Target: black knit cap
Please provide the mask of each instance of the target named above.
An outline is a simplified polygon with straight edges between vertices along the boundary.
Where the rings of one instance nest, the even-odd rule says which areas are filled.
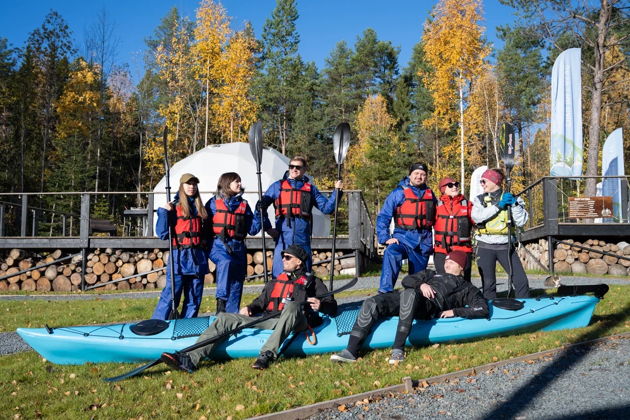
[[[412,164],[411,164],[409,168],[409,174],[410,174],[414,171],[419,169],[424,171],[428,176],[429,172],[429,169],[427,165],[423,163],[417,162]]]
[[[281,252],[282,257],[286,254],[287,254],[291,255],[299,259],[304,263],[308,259],[308,255],[306,251],[301,247],[297,245],[291,245],[285,249]]]

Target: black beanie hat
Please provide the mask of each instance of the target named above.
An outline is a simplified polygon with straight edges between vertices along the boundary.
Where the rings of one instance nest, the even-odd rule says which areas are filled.
[[[301,247],[297,245],[293,244],[295,245],[291,245],[282,251],[281,254],[283,256],[286,254],[288,254],[300,259],[304,264],[308,258],[307,252]]]
[[[409,174],[410,174],[414,171],[419,169],[424,171],[428,176],[429,172],[429,169],[427,165],[423,163],[417,162],[412,164],[411,164],[409,168]]]

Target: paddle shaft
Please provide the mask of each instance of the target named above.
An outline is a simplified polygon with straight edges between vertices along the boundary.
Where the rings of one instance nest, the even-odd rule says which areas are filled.
[[[333,139],[333,145],[337,147],[335,159],[337,163],[337,180],[341,182],[341,166],[345,158],[345,153],[350,140],[350,129],[348,123],[342,123],[337,126]],[[336,194],[335,199],[334,213],[333,232],[331,263],[329,286],[331,291],[333,288],[335,263],[336,257],[336,233],[338,210],[341,190],[335,189],[332,194]]]
[[[263,253],[263,264],[264,282],[267,283],[268,281],[268,271],[267,258],[266,245],[264,223],[264,215],[263,206],[260,206],[259,210],[259,214],[261,226],[262,251]],[[261,175],[260,164],[261,163],[257,162],[257,172],[258,190],[259,202],[263,203],[262,202],[262,186]]]
[[[177,308],[175,302],[175,292],[174,269],[174,264],[172,240],[172,229],[170,225],[170,210],[167,214],[168,237],[169,249],[169,256],[168,260],[169,268],[171,292],[171,312],[168,319],[178,319]],[[168,160],[168,129],[165,124],[163,135],[164,158],[166,189],[167,201],[170,205],[171,201],[170,170],[170,166]]]
[[[335,201],[334,214],[333,231],[331,260],[331,266],[329,283],[329,287],[332,291],[333,286],[336,255],[336,235],[337,219],[340,193],[339,190],[335,189],[332,194],[336,194]],[[340,162],[337,166],[337,179],[341,181],[341,165]],[[341,147],[340,149],[339,155],[341,155]]]
[[[264,315],[250,322],[218,335],[196,343],[181,350],[178,351],[181,353],[188,352],[224,339],[243,330],[266,320],[271,319],[281,314],[281,311],[278,311]],[[159,358],[119,376],[102,379],[106,382],[115,382],[135,376],[152,367],[162,363],[161,357]],[[359,279],[355,277],[350,281],[336,290],[325,293],[315,297],[315,298],[320,300],[353,287]]]

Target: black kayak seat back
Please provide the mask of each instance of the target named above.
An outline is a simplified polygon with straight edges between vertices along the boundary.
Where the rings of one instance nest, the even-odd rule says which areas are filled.
[[[558,288],[557,295],[560,296],[574,296],[588,294],[593,294],[596,298],[602,299],[609,290],[609,286],[606,284],[592,284],[590,285],[562,285]]]

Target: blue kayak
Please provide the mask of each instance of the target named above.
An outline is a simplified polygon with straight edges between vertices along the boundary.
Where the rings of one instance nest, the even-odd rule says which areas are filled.
[[[163,351],[173,352],[194,344],[199,336],[214,320],[214,316],[169,321],[168,328],[157,334],[148,336],[138,335],[132,331],[133,323],[51,328],[20,328],[16,331],[32,348],[48,361],[59,364],[76,364],[108,362],[142,362],[158,359]],[[450,318],[414,322],[407,345],[420,346],[438,343],[457,342],[481,338],[536,331],[549,331],[584,327],[588,325],[599,298],[587,295],[550,298],[521,299],[524,304],[522,309],[514,311],[494,307],[490,300],[490,317],[486,319],[476,319]],[[303,332],[287,339],[282,351],[283,355],[296,356],[336,352],[346,347],[348,335],[357,316],[360,303],[340,305],[338,315],[334,317],[322,316],[324,323],[315,329],[316,343],[311,343]],[[252,328],[243,330],[216,348],[212,358],[218,359],[256,357],[272,331]],[[366,341],[364,347],[371,349],[390,347],[394,340],[398,317],[392,317],[379,322]]]

